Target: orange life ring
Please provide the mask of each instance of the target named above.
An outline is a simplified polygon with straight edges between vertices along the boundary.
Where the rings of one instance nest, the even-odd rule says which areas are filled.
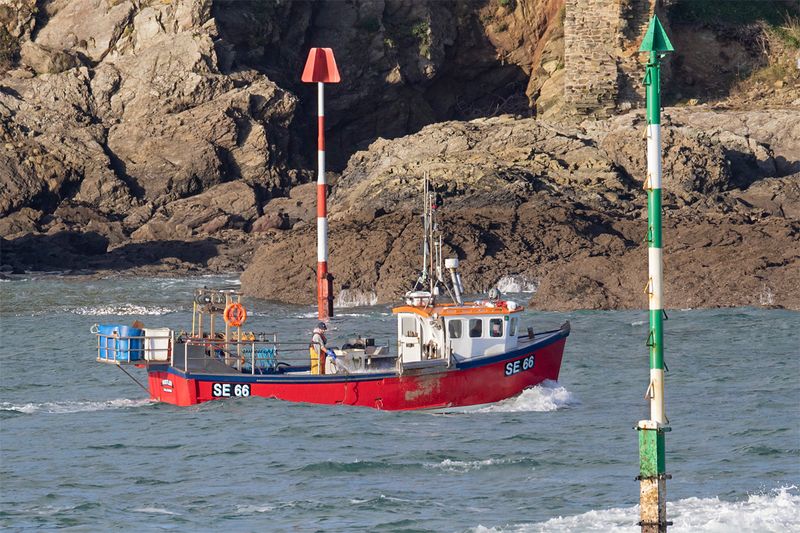
[[[231,327],[240,327],[247,321],[247,313],[245,307],[239,303],[230,303],[225,309],[223,315],[226,324]]]

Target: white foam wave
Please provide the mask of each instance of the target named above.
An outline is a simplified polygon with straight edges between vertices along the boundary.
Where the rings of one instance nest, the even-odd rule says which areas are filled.
[[[524,276],[518,275],[507,275],[499,279],[496,284],[497,289],[502,293],[535,293],[537,289],[538,285],[536,282]]]
[[[343,313],[336,310],[334,319],[344,317],[362,317],[373,316],[365,313]],[[293,316],[294,318],[301,319],[317,319],[318,313],[316,310],[312,312],[302,313]],[[256,316],[273,316],[269,314],[258,315],[259,313],[256,313]],[[388,313],[383,313],[382,316],[388,315]],[[330,322],[329,325],[330,328]]]
[[[546,380],[541,384],[525,390],[519,395],[481,409],[477,412],[548,412],[570,407],[580,403],[575,396],[564,387],[559,385],[556,381]]]
[[[272,512],[278,509],[292,509],[297,507],[304,502],[291,501],[289,502],[281,502],[276,505],[236,505],[236,514],[248,514]]]
[[[382,500],[391,502],[396,503],[416,503],[415,500],[405,499],[397,497],[388,496],[381,493],[378,497],[364,499],[360,498],[353,498],[348,501],[352,504],[357,505],[366,503],[370,503]],[[426,502],[426,504],[433,505],[442,505],[435,502]]]
[[[51,516],[70,511],[72,511],[77,506],[57,506],[48,505],[41,507],[32,507],[26,508],[21,510],[25,512],[32,512],[40,516]]]
[[[713,532],[773,532],[800,531],[800,496],[796,485],[773,490],[766,494],[752,494],[744,501],[733,502],[721,501],[718,497],[708,498],[688,498],[667,504],[668,519],[674,522],[669,529],[670,533]],[[614,508],[600,511],[594,510],[576,516],[555,518],[539,523],[487,528],[481,525],[474,529],[474,533],[507,533],[600,531],[618,533],[635,533],[641,529],[637,526],[639,506],[625,508]]]
[[[764,285],[761,292],[759,295],[759,301],[760,305],[765,306],[772,306],[774,303],[774,295],[770,287]]]
[[[70,401],[35,403],[30,403],[19,405],[8,402],[0,402],[0,411],[13,411],[26,414],[42,413],[55,414],[61,414],[98,411],[115,409],[139,407],[150,404],[154,401],[150,399],[142,399],[134,400],[122,398],[102,401]]]
[[[644,320],[640,320],[638,321],[634,321],[629,324],[632,326],[641,326],[645,324],[646,323]]]
[[[238,505],[236,508],[236,512],[240,514],[244,514],[263,513],[270,512],[275,510],[275,506],[265,505],[261,506],[255,505]]]
[[[341,289],[336,298],[334,305],[337,307],[359,307],[376,305],[378,300],[377,295],[374,291],[364,291],[353,289]]]
[[[91,307],[89,306],[79,307],[70,311],[76,315],[95,316],[108,316],[131,315],[146,315],[159,316],[177,311],[168,307],[154,306],[149,307],[131,304],[122,304],[120,305],[111,305]]]
[[[480,469],[487,466],[513,463],[517,461],[506,459],[490,459],[470,461],[464,461],[445,459],[439,463],[432,465],[425,465],[425,467],[451,472],[465,473],[471,471]]]
[[[137,512],[151,514],[174,515],[180,515],[180,513],[170,511],[166,509],[155,507],[144,507],[140,508],[137,508],[132,511]]]

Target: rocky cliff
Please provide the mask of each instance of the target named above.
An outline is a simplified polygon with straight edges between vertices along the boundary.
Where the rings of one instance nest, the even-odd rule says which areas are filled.
[[[539,287],[531,304],[546,309],[640,307],[646,275],[646,195],[642,188],[645,163],[644,119],[639,112],[603,121],[591,121],[578,126],[508,116],[428,126],[417,134],[393,141],[378,140],[366,151],[355,154],[334,188],[331,211],[331,267],[344,301],[390,301],[411,287],[419,267],[420,222],[418,205],[423,175],[429,175],[446,199],[442,214],[448,238],[448,253],[460,257],[466,290],[480,293],[492,287]],[[665,215],[666,299],[675,306],[757,305],[800,307],[800,217],[800,133],[794,114],[777,111],[753,112],[700,112],[668,108],[664,127]],[[260,249],[243,275],[243,285],[253,295],[297,301],[312,301],[315,226],[299,222],[291,232],[276,232],[274,241]]]
[[[137,265],[141,248],[152,250],[151,258],[169,259],[170,242],[203,239],[210,248],[223,248],[232,240],[248,240],[249,230],[286,225],[278,216],[256,222],[270,198],[287,196],[292,187],[309,180],[310,161],[314,161],[313,108],[296,109],[314,90],[297,82],[308,47],[319,43],[336,42],[344,83],[329,90],[330,155],[334,166],[343,167],[347,156],[379,136],[400,136],[437,120],[479,116],[506,108],[529,109],[525,90],[530,74],[531,55],[556,14],[558,2],[415,2],[399,0],[360,2],[286,2],[186,0],[88,0],[77,2],[53,0],[8,0],[0,6],[0,184],[0,236],[6,239],[4,263],[15,268],[86,268]],[[113,257],[86,257],[79,246],[67,245],[60,257],[36,258],[34,248],[45,242],[57,247],[91,238],[99,251],[104,241]],[[210,200],[220,195],[238,197],[236,202]],[[224,260],[211,268],[231,268],[235,263]]]
[[[533,302],[547,308],[641,306],[637,285],[643,263],[642,120],[636,112],[581,122],[566,103],[565,46],[584,45],[574,27],[564,27],[570,5],[562,0],[473,0],[466,2],[379,0],[361,2],[208,0],[3,0],[0,7],[0,260],[1,271],[55,270],[101,274],[230,271],[250,265],[242,279],[249,294],[292,301],[311,301],[314,259],[314,88],[297,82],[308,47],[334,43],[343,83],[328,87],[329,152],[332,159],[332,266],[341,300],[387,301],[403,291],[416,270],[418,220],[413,216],[420,176],[427,172],[447,193],[446,217],[453,251],[465,260],[465,279],[476,292],[500,283],[541,287]],[[795,117],[800,107],[800,71],[793,71],[792,18],[780,40],[756,23],[744,26],[738,40],[712,24],[675,11],[674,38],[689,50],[706,38],[702,63],[684,53],[671,66],[679,91],[668,98],[690,105],[671,109],[665,140],[668,196],[665,235],[667,259],[677,273],[671,289],[686,306],[764,304],[800,308],[797,292],[797,197],[800,145]],[[619,33],[615,71],[625,74],[608,110],[614,114],[639,104],[631,86],[638,63],[625,52],[651,2],[632,0],[621,10],[615,3],[605,28]],[[712,84],[708,78],[733,62],[756,70],[750,85]],[[716,104],[699,106],[702,91],[715,94]]]

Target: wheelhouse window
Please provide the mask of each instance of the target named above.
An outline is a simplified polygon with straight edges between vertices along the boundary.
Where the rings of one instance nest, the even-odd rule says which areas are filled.
[[[503,336],[503,319],[499,318],[492,318],[489,322],[489,332],[491,337],[496,338]]]
[[[513,337],[517,335],[517,321],[518,321],[517,317],[512,317],[510,320],[509,335]]]
[[[472,338],[478,338],[482,336],[482,323],[483,323],[482,319],[469,319],[469,336]]]
[[[453,319],[448,322],[448,333],[450,338],[457,339],[462,337],[462,320],[458,319]]]
[[[410,316],[407,316],[402,318],[401,324],[403,335],[407,337],[414,337],[418,336],[417,331],[416,321],[414,317]]]

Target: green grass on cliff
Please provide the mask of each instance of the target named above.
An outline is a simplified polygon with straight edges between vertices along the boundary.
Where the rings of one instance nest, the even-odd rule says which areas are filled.
[[[800,15],[800,2],[795,0],[678,0],[669,7],[669,18],[671,22],[701,23],[744,24],[762,21],[774,27],[780,27],[784,25],[788,17]]]
[[[779,26],[774,27],[773,30],[786,44],[796,49],[800,49],[800,16],[795,17],[787,16],[785,23]]]

